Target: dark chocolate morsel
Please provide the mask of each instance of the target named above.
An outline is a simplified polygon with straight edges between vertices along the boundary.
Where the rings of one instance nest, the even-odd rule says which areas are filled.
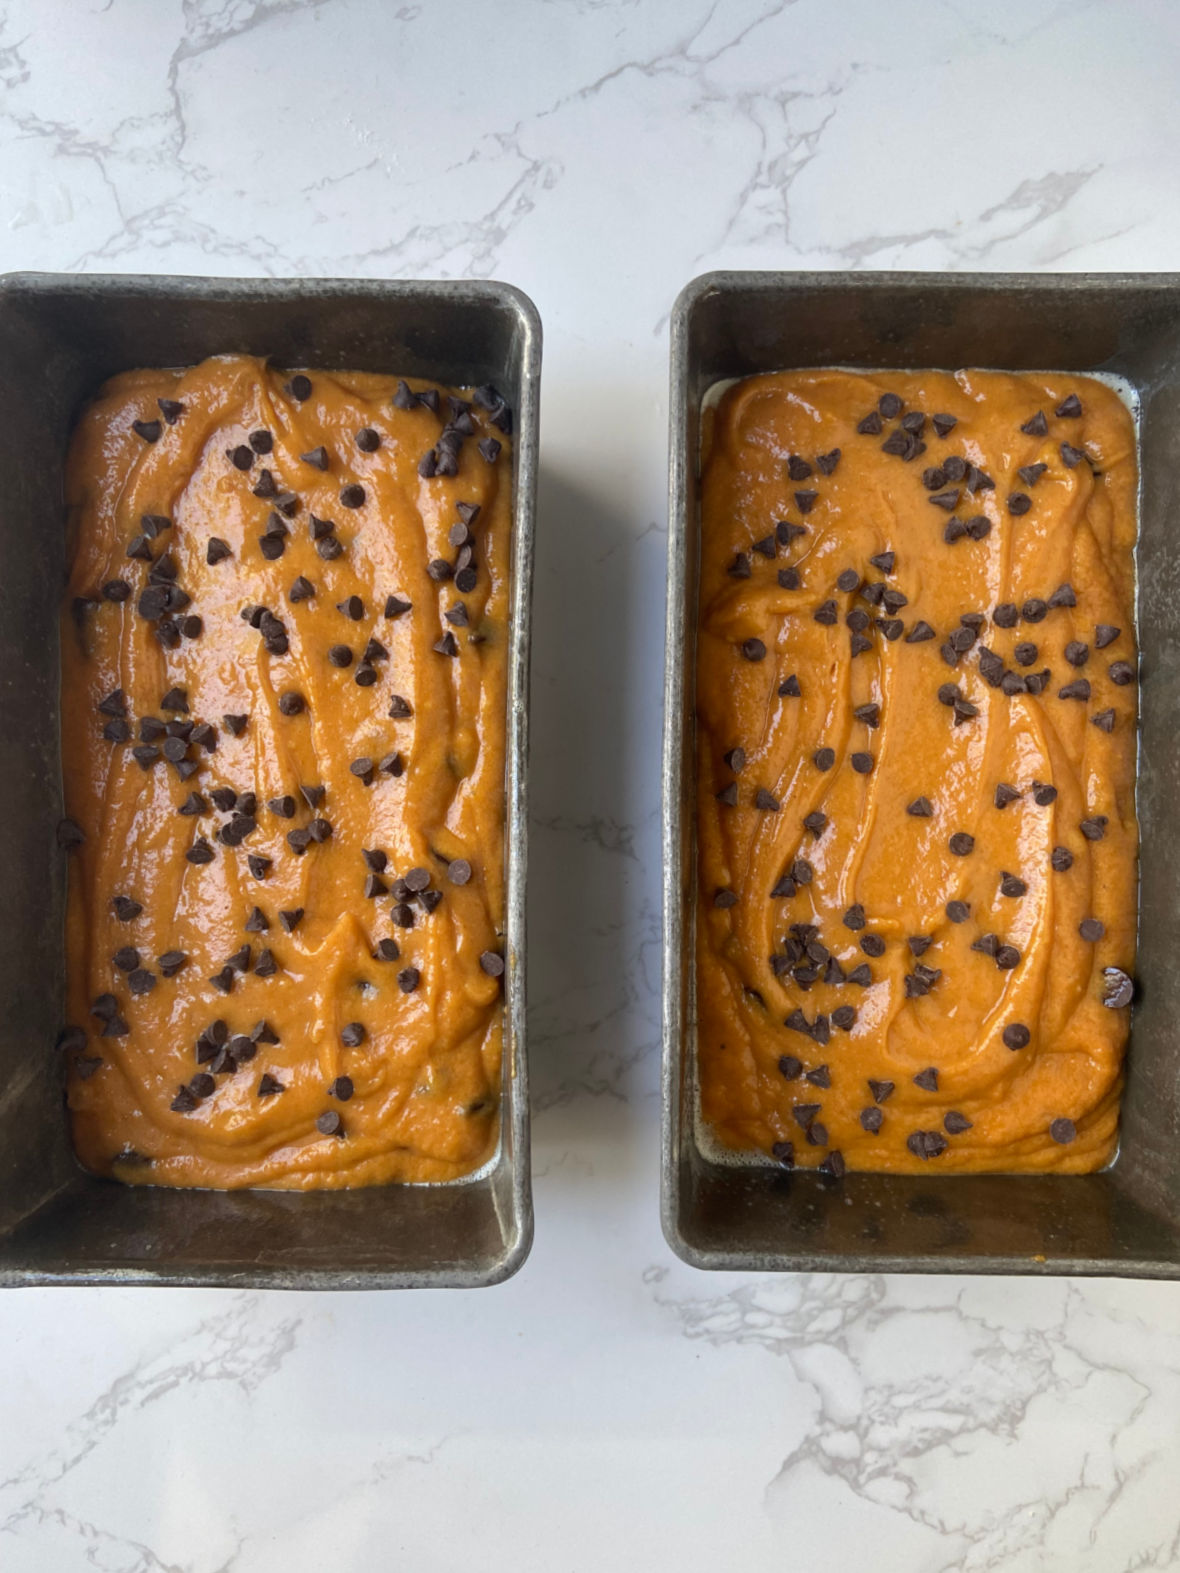
[[[1025,1048],[1031,1040],[1031,1034],[1027,1026],[1021,1023],[1012,1023],[1005,1027],[1002,1034],[1002,1041],[1009,1050],[1015,1051]]]

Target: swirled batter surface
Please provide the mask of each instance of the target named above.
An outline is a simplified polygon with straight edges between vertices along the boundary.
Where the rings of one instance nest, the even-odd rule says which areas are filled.
[[[1135,940],[1137,831],[1134,798],[1137,701],[1133,600],[1136,457],[1132,417],[1113,389],[1088,377],[987,372],[866,374],[826,370],[756,377],[731,387],[706,423],[697,676],[698,865],[697,976],[698,1062],[702,1116],[722,1144],[825,1170],[1094,1171],[1114,1153]]]
[[[479,1166],[495,1148],[500,1081],[504,799],[511,413],[490,387],[462,394],[374,375],[281,372],[236,355],[180,371],[133,371],[108,383],[77,424],[67,469],[72,561],[62,621],[64,844],[73,847],[68,903],[68,1096],[77,1153],[88,1168],[130,1182],[187,1186],[313,1188],[458,1178]]]

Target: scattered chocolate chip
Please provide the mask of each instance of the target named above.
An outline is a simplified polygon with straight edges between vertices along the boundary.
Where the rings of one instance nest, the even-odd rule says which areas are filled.
[[[1107,816],[1099,815],[1088,818],[1080,823],[1079,828],[1086,839],[1093,841],[1100,840],[1104,837],[1108,822]]]
[[[906,1138],[906,1146],[913,1155],[925,1161],[938,1157],[946,1151],[948,1145],[944,1136],[938,1131],[916,1130]]]
[[[725,806],[732,807],[738,806],[738,790],[736,782],[732,782],[714,795],[716,800]]]
[[[1063,846],[1055,846],[1052,851],[1050,860],[1053,870],[1059,872],[1065,872],[1073,865],[1073,853]]]
[[[365,501],[365,490],[359,483],[351,483],[344,486],[339,493],[339,498],[341,505],[349,509],[359,509]]]
[[[453,634],[448,631],[438,640],[433,643],[431,649],[437,653],[453,657],[458,655],[458,646]],[[750,660],[755,658],[746,657]]]
[[[959,1111],[951,1110],[944,1115],[943,1124],[948,1134],[955,1135],[962,1134],[973,1127],[973,1122]]]
[[[946,915],[952,923],[961,924],[967,920],[970,910],[969,904],[960,900],[953,900],[945,906]]]
[[[838,609],[835,601],[830,599],[823,602],[813,613],[813,620],[818,623],[829,626],[834,625],[838,619]]]
[[[754,804],[759,810],[770,812],[778,812],[781,804],[767,789],[759,787],[755,793]]]
[[[1121,635],[1121,629],[1108,624],[1097,624],[1095,630],[1095,645],[1097,649],[1103,649],[1116,640]]]
[[[1086,918],[1080,923],[1078,931],[1082,939],[1094,944],[1104,936],[1105,930],[1103,923],[1095,918]]]
[[[1121,969],[1114,967],[1106,967],[1103,972],[1104,984],[1103,1004],[1108,1008],[1115,1009],[1122,1008],[1131,1003],[1134,989],[1133,980]]]
[[[247,854],[247,865],[252,876],[258,879],[265,878],[274,861],[268,857],[257,854]]]
[[[934,1092],[938,1090],[938,1072],[936,1067],[929,1067],[917,1073],[912,1079],[915,1085],[924,1090]]]
[[[886,946],[885,941],[876,935],[869,934],[862,937],[860,945],[865,954],[873,958],[878,958],[885,954]]]
[[[505,968],[504,958],[498,951],[488,950],[480,955],[479,962],[481,969],[488,975],[495,978],[503,975]]]
[[[999,946],[995,954],[996,966],[1002,970],[1011,970],[1020,962],[1020,952],[1016,947],[1009,944]]]
[[[805,515],[811,512],[820,494],[814,490],[797,490],[794,494],[795,501],[800,513]]]
[[[924,796],[920,796],[906,806],[906,813],[913,817],[930,818],[933,814],[933,806],[930,800]]]
[[[880,414],[874,410],[861,419],[857,427],[858,433],[866,435],[879,435],[883,429],[883,423]]]
[[[170,978],[176,975],[183,967],[188,959],[186,953],[175,949],[164,952],[157,957],[157,963],[163,977]]]
[[[1070,681],[1058,690],[1058,697],[1064,699],[1071,699],[1087,701],[1091,698],[1091,685],[1087,679],[1081,678]]]
[[[290,717],[300,714],[305,708],[305,701],[302,695],[294,691],[287,691],[280,695],[278,702],[278,707],[281,714]]]
[[[1031,784],[1032,793],[1034,801],[1037,805],[1043,807],[1051,805],[1056,799],[1059,793],[1055,786],[1034,780]]]
[[[408,966],[400,971],[397,976],[398,984],[403,993],[413,993],[420,984],[420,970],[412,966]]]
[[[1111,664],[1107,671],[1112,682],[1119,686],[1126,686],[1134,682],[1136,677],[1135,668],[1129,663],[1122,660]]]

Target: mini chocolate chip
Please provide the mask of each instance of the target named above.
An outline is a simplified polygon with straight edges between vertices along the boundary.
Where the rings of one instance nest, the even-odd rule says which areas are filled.
[[[736,782],[732,782],[714,795],[716,800],[725,806],[732,807],[737,806],[738,800],[738,790]]]
[[[1116,719],[1115,711],[1111,708],[1094,714],[1091,718],[1091,723],[1107,734],[1113,733]]]
[[[1087,701],[1091,698],[1091,685],[1087,679],[1080,678],[1063,685],[1058,691],[1058,697],[1064,699],[1071,699]]]
[[[840,591],[848,593],[858,589],[861,581],[860,576],[855,569],[850,568],[842,571],[837,577],[836,586]]]
[[[227,714],[222,716],[222,722],[226,729],[234,736],[240,736],[245,730],[248,718],[244,715]]]
[[[364,427],[357,431],[355,438],[356,445],[362,452],[371,453],[377,451],[381,443],[380,435],[376,430],[370,427]]]
[[[876,729],[880,723],[880,706],[876,703],[869,703],[854,708],[854,718],[871,728]]]
[[[953,900],[945,906],[946,915],[952,923],[961,924],[967,920],[970,909],[969,904],[960,900]]]
[[[838,619],[838,609],[835,601],[830,599],[823,602],[813,613],[813,620],[818,623],[829,626],[834,625]]]
[[[1108,670],[1110,680],[1118,686],[1125,686],[1134,682],[1136,677],[1135,668],[1129,663],[1122,660],[1111,664]]]
[[[959,1111],[951,1110],[944,1115],[943,1124],[948,1134],[955,1135],[962,1134],[973,1127],[973,1122]]]
[[[1104,836],[1108,822],[1107,816],[1099,815],[1088,818],[1080,823],[1079,828],[1086,839],[1093,841],[1101,840]]]
[[[858,433],[866,435],[879,435],[883,429],[883,423],[880,414],[875,410],[869,412],[857,425]]]
[[[796,490],[793,495],[800,513],[806,515],[812,510],[819,496],[818,490]]]
[[[359,483],[351,483],[344,486],[339,493],[339,499],[342,506],[351,509],[359,509],[365,501],[365,490]]]
[[[829,476],[835,471],[841,456],[841,449],[837,447],[825,453],[816,456],[816,466],[824,476]]]
[[[1009,1050],[1015,1051],[1025,1048],[1031,1040],[1031,1034],[1027,1026],[1021,1023],[1012,1023],[1005,1027],[1002,1034],[1002,1041]]]
[[[936,1067],[928,1067],[915,1075],[912,1079],[915,1085],[924,1090],[934,1092],[938,1090],[938,1072]]]
[[[1012,492],[1007,499],[1007,509],[1010,515],[1018,517],[1028,513],[1032,505],[1032,499],[1024,492]]]
[[[869,934],[862,937],[860,945],[865,954],[873,958],[878,958],[885,954],[886,946],[884,940],[876,935]]]
[[[905,812],[912,817],[928,818],[933,816],[933,806],[930,800],[924,796],[920,796],[908,804]]]
[[[755,807],[765,812],[777,812],[780,807],[779,801],[767,789],[760,787],[756,790],[754,801]]]
[[[1067,662],[1074,667],[1080,667],[1087,663],[1090,652],[1088,644],[1078,641],[1071,641],[1065,646],[1064,655]]]
[[[971,944],[971,950],[987,955],[994,960],[1000,946],[999,936],[994,933],[986,933],[977,937]]]
[[[782,697],[801,697],[801,689],[798,678],[795,674],[791,674],[779,685],[778,694]]]
[[[1122,1008],[1131,1003],[1134,989],[1133,981],[1128,974],[1115,967],[1106,967],[1103,972],[1104,984],[1103,1004],[1108,1008],[1115,1009]]]
[[[850,757],[851,766],[858,774],[870,774],[874,767],[874,757],[868,752],[854,752]]]
[[[1073,853],[1063,846],[1055,846],[1052,851],[1050,859],[1053,870],[1059,872],[1065,872],[1073,865]]]
[[[842,1031],[849,1031],[856,1022],[856,1012],[854,1007],[850,1005],[840,1005],[831,1012],[830,1019],[832,1025]]]
[[[850,638],[850,649],[852,658],[872,650],[872,640],[860,634],[853,633]]]
[[[1080,922],[1078,932],[1083,940],[1093,943],[1098,941],[1104,936],[1105,930],[1103,923],[1095,918],[1087,918]]]
[[[918,620],[911,628],[905,637],[905,642],[912,643],[922,642],[936,637],[934,629],[924,620]]]
[[[1097,649],[1103,649],[1116,640],[1121,635],[1121,629],[1108,624],[1097,624],[1095,630],[1095,645]]]
[[[997,967],[1003,970],[1009,970],[1015,967],[1020,961],[1020,951],[1015,947],[1009,944],[999,946],[995,955],[995,960]]]
[[[300,714],[305,708],[305,699],[300,693],[293,691],[287,691],[280,695],[278,702],[278,707],[281,714],[290,717]]]
[[[846,974],[846,982],[860,986],[868,986],[872,981],[871,970],[867,963],[861,963]]]
[[[1062,442],[1059,447],[1062,459],[1067,468],[1071,469],[1076,468],[1086,460],[1086,451],[1066,442]]]
[[[896,555],[892,550],[869,557],[870,564],[886,574],[892,574],[895,565]]]
[[[1018,473],[1021,480],[1029,487],[1035,486],[1043,474],[1047,471],[1048,467],[1045,463],[1040,462],[1020,467]]]
[[[1059,793],[1055,786],[1034,780],[1031,785],[1034,802],[1039,806],[1049,806],[1055,801]]]
[[[420,984],[420,970],[412,966],[408,966],[400,971],[397,976],[398,984],[403,993],[413,993]]]
[[[723,761],[728,769],[736,774],[741,772],[746,762],[746,753],[741,747],[734,747],[723,754]]]

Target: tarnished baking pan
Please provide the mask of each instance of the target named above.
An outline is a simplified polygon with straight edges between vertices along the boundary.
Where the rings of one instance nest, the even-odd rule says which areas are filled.
[[[671,329],[670,504],[665,698],[664,809],[664,1035],[662,1220],[671,1247],[693,1266],[763,1270],[932,1271],[1180,1277],[1180,974],[1175,945],[1180,909],[1180,512],[1180,275],[1050,275],[713,273],[688,284],[675,305]],[[716,382],[771,370],[821,367],[1054,369],[1115,374],[1132,384],[1140,405],[1141,515],[1137,555],[1142,683],[1138,807],[1142,839],[1138,972],[1118,1157],[1106,1171],[1086,1177],[850,1174],[836,1182],[812,1172],[780,1174],[762,1165],[709,1162],[695,1136],[693,677],[699,529],[697,486],[701,401]]]
[[[0,1283],[225,1285],[273,1288],[384,1288],[488,1285],[512,1275],[527,1256],[532,1234],[525,1030],[526,779],[529,639],[541,330],[533,303],[509,285],[475,282],[269,281],[152,277],[13,275],[0,280],[0,734],[0,801],[4,803],[6,919],[0,957]],[[123,1186],[86,1175],[73,1160],[54,1039],[62,1016],[64,863],[54,843],[61,803],[56,612],[65,576],[61,467],[79,405],[110,375],[135,366],[183,366],[229,350],[269,356],[281,364],[395,373],[459,384],[496,383],[516,409],[512,614],[507,767],[506,1042],[499,1146],[494,1160],[469,1181],[306,1194],[254,1191],[230,1193]]]

